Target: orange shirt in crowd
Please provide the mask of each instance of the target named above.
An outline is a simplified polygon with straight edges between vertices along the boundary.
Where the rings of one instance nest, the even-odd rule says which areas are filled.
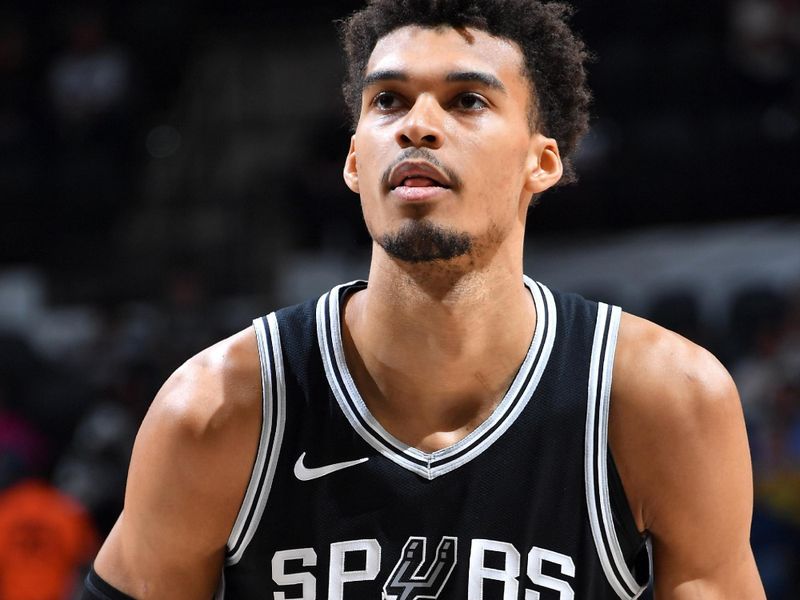
[[[98,545],[98,536],[89,516],[80,504],[43,481],[24,481],[0,493],[0,599],[5,600],[66,600],[74,590],[79,569],[91,560]]]

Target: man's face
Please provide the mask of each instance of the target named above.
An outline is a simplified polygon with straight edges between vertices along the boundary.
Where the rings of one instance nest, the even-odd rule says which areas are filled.
[[[366,223],[372,238],[389,254],[412,263],[467,255],[476,257],[493,251],[512,236],[521,243],[530,196],[552,186],[562,174],[556,142],[530,131],[529,116],[532,101],[528,79],[524,75],[522,54],[515,43],[469,28],[468,37],[449,27],[435,29],[410,26],[395,30],[378,41],[367,64],[360,117],[345,167],[345,181],[360,194]]]

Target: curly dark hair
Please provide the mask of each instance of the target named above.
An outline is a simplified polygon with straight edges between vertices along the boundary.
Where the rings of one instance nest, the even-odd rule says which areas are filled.
[[[576,178],[570,158],[588,127],[591,93],[587,87],[585,64],[590,57],[583,42],[569,28],[567,21],[574,11],[571,6],[558,2],[542,2],[535,0],[369,0],[367,6],[339,23],[341,37],[346,55],[347,68],[343,90],[354,130],[359,118],[364,75],[367,63],[378,40],[396,29],[409,25],[428,27],[450,26],[460,30],[469,27],[515,42],[522,51],[526,76],[530,82],[532,103],[529,121],[532,129],[557,140],[564,165],[564,175],[560,183],[574,182]]]

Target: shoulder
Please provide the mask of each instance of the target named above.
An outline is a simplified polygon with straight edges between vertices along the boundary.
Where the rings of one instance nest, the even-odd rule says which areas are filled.
[[[261,427],[261,390],[260,367],[255,334],[251,327],[195,355],[174,372],[157,394],[139,430],[131,459],[123,512],[97,558],[96,569],[109,583],[137,597],[147,597],[145,589],[158,596],[163,585],[180,583],[187,591],[187,597],[199,597],[213,591],[223,559],[226,544],[243,499],[255,458]]]
[[[620,323],[614,368],[614,400],[618,403],[623,403],[643,417],[650,413],[655,417],[675,419],[679,421],[688,420],[687,425],[695,420],[708,418],[707,412],[722,409],[727,405],[739,406],[738,395],[732,379],[726,369],[709,351],[681,336],[646,320],[624,312]]]
[[[609,433],[609,441],[630,505],[640,530],[647,530],[652,538],[657,597],[764,598],[749,541],[753,501],[752,472],[744,419],[736,387],[726,369],[709,352],[678,335],[645,320],[626,314],[621,320],[614,368]]]
[[[177,435],[185,435],[199,440],[210,438],[242,422],[249,422],[252,417],[260,414],[261,385],[259,357],[254,329],[250,327],[204,350],[188,360],[173,373],[159,391],[148,413],[148,419],[158,418]]]
[[[175,371],[157,394],[144,420],[137,436],[129,478],[129,492],[126,496],[126,512],[129,498],[139,490],[147,490],[151,484],[174,487],[176,497],[185,495],[187,500],[206,501],[205,509],[211,510],[219,527],[206,528],[206,533],[215,537],[210,543],[224,542],[239,508],[255,457],[261,425],[262,395],[260,368],[255,332],[251,327],[204,350],[190,359]],[[169,455],[173,460],[165,464],[160,458]]]
[[[752,498],[752,485],[749,456],[743,417],[737,390],[728,372],[711,353],[679,335],[633,315],[622,314],[614,366],[609,435],[610,444],[635,517],[641,529],[649,529],[658,542],[686,534],[686,527],[700,523],[742,536],[748,527]],[[730,509],[724,516],[716,509],[726,504]]]
[[[709,435],[709,428],[739,427],[742,423],[741,407],[735,384],[726,369],[710,352],[677,334],[639,317],[623,313],[620,325],[613,374],[611,426],[626,440],[635,440],[652,445],[657,457],[659,449],[674,442],[683,447],[698,446],[692,450],[701,450],[704,444],[711,445],[714,437]],[[676,458],[674,447],[666,451]]]

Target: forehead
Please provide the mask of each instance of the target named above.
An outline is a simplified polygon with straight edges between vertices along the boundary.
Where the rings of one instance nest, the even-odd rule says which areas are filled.
[[[395,30],[378,40],[367,64],[366,74],[377,71],[403,71],[412,75],[435,76],[454,71],[473,71],[478,70],[490,73],[504,81],[524,78],[524,63],[522,53],[517,44],[511,40],[495,37],[481,30],[470,28],[460,31],[448,26],[435,27],[405,26]]]

